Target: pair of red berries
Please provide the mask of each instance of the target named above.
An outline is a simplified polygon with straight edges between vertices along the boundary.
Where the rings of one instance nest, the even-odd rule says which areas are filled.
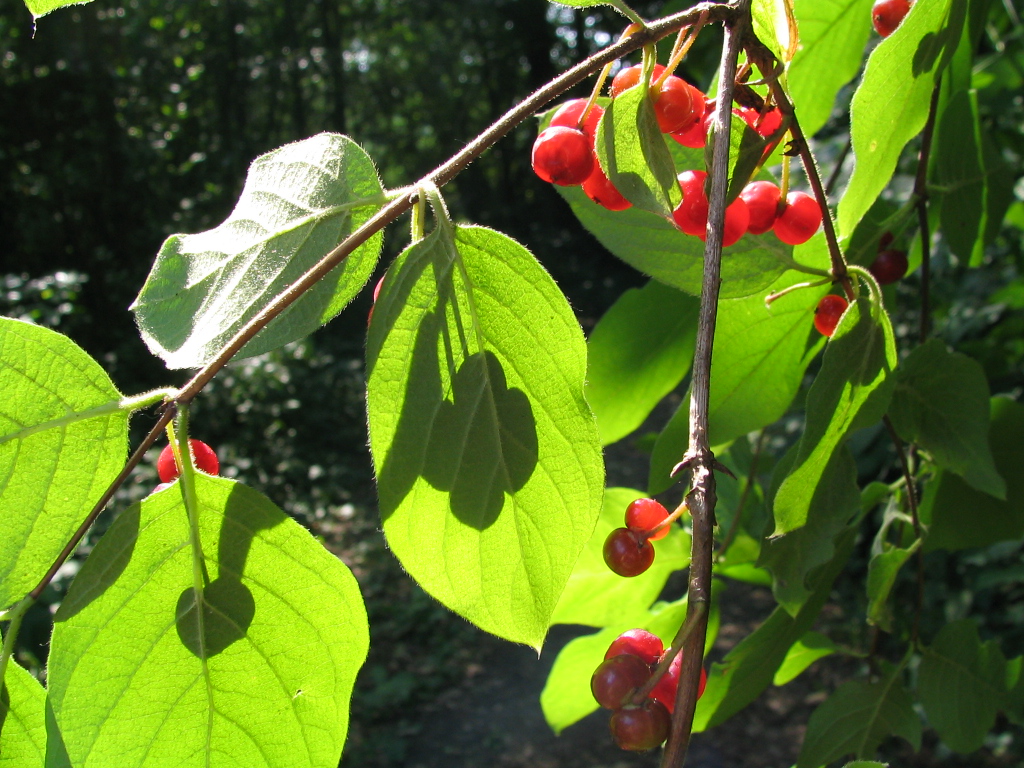
[[[758,235],[772,230],[780,240],[791,245],[797,245],[807,241],[818,230],[822,220],[821,211],[814,198],[802,192],[790,192],[782,204],[780,188],[770,182],[756,181],[748,184],[737,198],[726,208],[723,232],[723,247],[736,243],[747,232]],[[676,225],[685,233],[705,239],[709,205],[705,190],[707,174],[703,171],[684,171],[678,178],[684,197],[673,213]]]
[[[629,503],[625,515],[625,527],[614,529],[606,539],[603,549],[603,555],[606,563],[613,572],[621,576],[628,577],[636,576],[646,571],[653,563],[655,552],[651,541],[661,539],[669,533],[668,525],[659,528],[669,516],[668,510],[654,499],[641,498]]]
[[[881,37],[886,38],[894,32],[908,14],[912,4],[911,0],[876,0],[872,9],[872,20],[875,30]]]
[[[632,629],[623,633],[611,643],[602,662],[592,676],[591,689],[595,699],[602,707],[613,710],[610,726],[613,737],[622,749],[641,751],[655,748],[667,738],[678,689],[683,653],[679,652],[673,659],[668,669],[654,685],[642,704],[633,704],[632,700],[637,690],[649,683],[654,669],[665,656],[666,651],[660,638],[644,629]],[[697,698],[703,694],[706,684],[706,673],[702,668]]]
[[[195,462],[196,468],[210,475],[217,475],[219,471],[219,460],[213,449],[205,443],[196,439],[190,439],[189,443]],[[172,447],[169,443],[161,452],[157,462],[157,470],[161,483],[155,488],[154,492],[162,490],[170,485],[180,474],[180,468],[176,462],[173,453]]]

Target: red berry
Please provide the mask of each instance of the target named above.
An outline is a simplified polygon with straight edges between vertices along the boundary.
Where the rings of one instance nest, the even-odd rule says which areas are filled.
[[[750,108],[735,108],[733,113],[739,116],[754,130],[761,136],[766,138],[774,133],[782,124],[782,114],[777,108],[773,107],[765,111],[763,115],[758,110]]]
[[[549,127],[555,127],[562,126],[582,130],[590,139],[593,144],[598,124],[604,112],[604,108],[595,103],[589,112],[582,126],[578,122],[589,99],[573,99],[563,104],[555,113],[550,122]]]
[[[689,129],[669,134],[673,139],[684,146],[692,148],[701,148],[705,146],[707,134],[707,121],[714,107],[714,100],[707,100],[704,93],[695,87],[691,86],[691,94],[694,100],[695,112],[702,116],[693,123]]]
[[[592,694],[600,706],[609,709],[617,709],[624,705],[628,697],[650,679],[651,673],[649,665],[637,656],[629,654],[619,654],[603,661],[597,668],[592,676],[591,685]]]
[[[874,4],[872,10],[872,20],[874,28],[881,37],[886,38],[894,32],[909,12],[911,4],[908,0],[877,0]]]
[[[664,705],[671,715],[674,711],[674,707],[679,683],[683,653],[679,652],[671,663],[667,672],[660,678],[651,691],[650,697]],[[707,677],[706,671],[702,667],[699,681],[697,698],[701,698],[705,689]]]
[[[595,160],[593,172],[582,185],[583,192],[594,202],[611,211],[619,211],[629,209],[632,204],[621,194],[604,173],[599,164]]]
[[[590,139],[580,130],[563,126],[548,127],[539,134],[533,146],[532,163],[535,173],[545,181],[564,186],[580,185],[593,171],[594,159]]]
[[[672,133],[686,130],[699,121],[703,116],[702,105],[695,105],[692,92],[693,88],[681,78],[672,75],[667,78],[656,94],[652,90],[652,96],[654,100],[654,109],[660,130],[664,133]]]
[[[897,282],[906,274],[908,267],[907,253],[901,250],[893,249],[884,249],[878,253],[874,262],[870,265],[869,270],[881,286]]]
[[[755,181],[746,185],[740,196],[746,203],[750,218],[748,229],[750,233],[757,235],[762,234],[771,230],[775,222],[781,191],[775,184],[765,181]]]
[[[655,555],[654,547],[646,537],[639,537],[626,528],[618,528],[611,532],[605,542],[603,550],[604,559],[609,568],[615,573],[621,576],[628,577],[636,576],[646,571],[652,563]]]
[[[706,232],[708,212],[708,200],[704,191],[704,185],[707,175],[704,171],[689,170],[679,174],[678,178],[683,195],[683,199],[673,212],[673,217],[680,230],[687,234],[703,237]]]
[[[625,707],[614,712],[610,720],[610,727],[613,737],[620,748],[633,751],[644,751],[653,749],[665,741],[668,735],[671,723],[671,717],[667,710],[657,702],[648,700],[638,707]]]
[[[625,521],[626,527],[638,534],[646,534],[657,526],[668,517],[669,513],[665,507],[654,499],[642,498],[629,503],[625,513]],[[669,525],[654,534],[647,537],[652,540],[657,540],[665,537],[669,531]]]
[[[725,209],[722,246],[727,247],[734,244],[748,231],[750,216],[746,203],[742,197],[738,197]]]
[[[215,475],[219,473],[219,462],[215,452],[206,444],[196,439],[190,439],[189,442],[195,461],[196,468],[208,474]],[[157,462],[157,471],[162,482],[168,483],[179,476],[180,471],[175,462],[171,445],[166,445],[162,451]]]
[[[641,64],[637,64],[623,69],[618,72],[613,79],[610,90],[612,98],[616,97],[621,93],[638,84],[642,74],[643,68]],[[660,64],[655,64],[652,79],[655,80],[665,71],[665,66]]]
[[[803,192],[790,192],[786,199],[786,205],[775,221],[774,232],[782,242],[792,245],[796,245],[806,242],[817,231],[822,221],[822,213],[815,199]]]
[[[664,649],[662,641],[659,637],[641,628],[626,631],[613,641],[605,655],[606,660],[618,655],[628,654],[639,658],[649,665],[653,665],[657,663],[662,654]]]
[[[848,302],[844,297],[833,294],[823,296],[815,310],[814,319],[814,325],[819,332],[828,337],[833,335],[841,317],[848,306]]]

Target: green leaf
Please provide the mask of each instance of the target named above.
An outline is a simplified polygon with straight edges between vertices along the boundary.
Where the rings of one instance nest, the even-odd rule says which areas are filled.
[[[851,108],[851,135],[856,162],[853,175],[838,205],[838,224],[842,237],[848,237],[890,179],[905,144],[920,132],[925,124],[934,83],[958,43],[967,3],[948,0],[918,0],[896,31],[877,46],[870,56],[863,79],[854,96]]]
[[[930,723],[950,748],[961,753],[973,752],[982,746],[986,735],[994,724],[995,718],[1007,691],[1007,663],[996,641],[980,642],[976,625],[971,620],[961,620],[945,625],[924,653],[918,675],[918,695]]]
[[[998,473],[1006,479],[1006,500],[1002,501],[972,488],[963,480],[951,472],[941,471],[926,486],[921,508],[922,522],[929,528],[924,551],[940,549],[953,550],[985,546],[999,541],[1019,539],[1024,533],[1024,474],[1020,470],[1024,463],[1024,407],[1006,398],[992,398],[990,405],[990,421],[989,440]]]
[[[813,330],[813,311],[827,287],[797,290],[777,300],[768,309],[764,303],[764,295],[806,280],[807,274],[789,271],[772,284],[768,291],[741,299],[722,300],[719,305],[712,362],[709,407],[709,438],[713,446],[720,446],[776,421],[786,412],[797,393],[807,367],[824,342],[816,338],[808,347],[808,339]],[[686,451],[688,439],[688,399],[685,399],[659,437],[652,456],[648,491],[659,494],[673,483],[668,474]]]
[[[760,164],[768,142],[756,132],[740,117],[733,115],[730,121],[730,149],[728,167],[728,176],[729,182],[727,190],[726,203],[730,204],[737,198],[751,179],[756,168]],[[704,150],[704,167],[711,168],[717,134],[712,123]],[[705,183],[706,194],[710,197],[710,175]]]
[[[15,662],[10,659],[0,689],[0,768],[25,768],[43,765],[46,751],[46,732],[44,716],[46,694],[39,682]]]
[[[729,652],[721,664],[713,664],[704,695],[698,702],[693,725],[694,733],[720,724],[755,700],[773,680],[775,674],[789,653],[789,649],[811,629],[831,591],[832,584],[848,560],[854,543],[854,536],[851,531],[837,542],[837,554],[820,575],[815,592],[794,618],[781,607],[775,609],[763,623]]]
[[[703,270],[704,242],[677,229],[673,223],[645,211],[633,208],[614,213],[589,200],[579,187],[557,187],[558,191],[568,202],[582,225],[596,237],[606,249],[641,272],[662,282],[696,296],[700,295]],[[782,243],[772,232],[761,235],[747,235],[723,251],[721,293],[722,299],[749,296],[768,287],[787,269],[793,248]]]
[[[384,202],[383,190],[370,157],[346,136],[324,133],[264,154],[252,163],[240,199],[228,219],[214,229],[199,234],[170,236],[164,243],[143,288],[131,308],[147,346],[171,368],[199,367],[206,363],[248,322],[333,248],[377,212]],[[240,357],[257,355],[308,335],[335,316],[360,290],[374,269],[382,240],[378,233],[361,245],[321,281],[274,320],[241,350]]]
[[[911,353],[900,365],[896,372],[896,383],[888,413],[896,430],[906,441],[917,443],[932,456],[938,466],[956,473],[974,488],[1001,499],[1006,499],[1006,484],[997,471],[989,444],[989,390],[984,371],[976,361],[964,355],[948,351],[940,339],[931,339]]]
[[[872,556],[868,568],[867,591],[868,601],[867,618],[870,623],[878,626],[886,632],[892,632],[892,613],[888,599],[900,569],[920,546],[922,540],[918,539],[908,548],[893,547]]]
[[[55,10],[66,7],[85,4],[93,0],[25,0],[25,5],[32,14],[34,19],[38,19],[47,14]]]
[[[10,318],[0,318],[0,451],[0,610],[22,598],[36,585],[82,521],[124,465],[127,448],[128,411],[121,409],[121,396],[101,366],[69,338],[50,330]]]
[[[797,31],[792,0],[752,0],[751,13],[754,33],[772,52],[779,61],[784,64],[789,63],[799,42],[796,38]]]
[[[603,466],[596,424],[583,397],[587,353],[582,332],[560,290],[527,250],[502,234],[481,227],[457,227],[443,222],[431,235],[408,248],[391,268],[377,302],[368,337],[368,407],[371,447],[376,467],[381,514],[388,543],[410,574],[434,597],[485,630],[510,640],[539,646],[577,558],[592,535],[603,500]]]
[[[587,399],[597,418],[602,444],[611,444],[637,429],[662,398],[676,387],[689,370],[693,357],[699,300],[651,279],[642,289],[628,289],[595,325],[588,341]]]
[[[774,675],[773,684],[777,686],[782,686],[794,679],[819,659],[838,652],[838,648],[829,638],[815,631],[810,631],[791,646],[783,662]]]
[[[651,212],[670,220],[673,210],[681,199],[681,191],[677,182],[675,166],[656,119],[646,83],[641,83],[621,93],[611,101],[601,119],[595,139],[596,152],[602,168],[610,180],[623,196],[639,209]]]
[[[881,742],[890,735],[900,736],[909,742],[916,750],[920,748],[922,729],[920,720],[913,707],[913,702],[901,680],[903,665],[895,668],[885,665],[889,669],[881,678],[874,681],[852,680],[841,685],[811,716],[796,768],[815,768],[852,753],[859,758],[872,757]]]
[[[575,624],[598,627],[605,627],[646,617],[648,609],[661,592],[671,573],[689,566],[691,538],[679,525],[673,525],[668,536],[652,543],[656,551],[654,563],[647,571],[637,577],[625,578],[613,573],[604,562],[603,544],[612,530],[623,526],[626,507],[633,501],[644,496],[642,492],[628,488],[608,488],[605,493],[601,516],[590,540],[580,556],[551,618],[551,623]]]
[[[833,453],[850,432],[878,421],[886,411],[895,379],[892,374],[897,362],[893,330],[883,307],[862,297],[847,309],[825,351],[821,369],[808,393],[805,431],[799,442],[793,470],[780,486],[774,505],[776,536],[795,530],[806,523],[814,495]]]
[[[57,612],[48,667],[49,697],[54,722],[71,765],[111,765],[306,766],[336,767],[346,734],[350,693],[368,647],[367,619],[357,584],[346,567],[263,495],[232,481],[195,474],[199,536],[204,557],[195,560],[180,482],[125,510],[93,550]],[[198,602],[193,585],[201,578],[204,585]]]
[[[787,70],[788,92],[796,108],[802,131],[808,137],[813,136],[829,119],[838,91],[856,76],[863,62],[864,48],[871,30],[870,24],[864,21],[870,17],[873,0],[797,0],[794,10],[799,31],[799,47]]]
[[[815,590],[814,571],[831,561],[835,553],[835,542],[851,529],[851,521],[860,512],[860,495],[857,483],[857,469],[852,455],[844,445],[834,454],[824,470],[810,502],[806,524],[780,537],[763,541],[759,565],[771,571],[773,578],[773,593],[780,605],[792,615],[796,615]],[[776,466],[777,476],[785,476],[795,457],[792,449]]]

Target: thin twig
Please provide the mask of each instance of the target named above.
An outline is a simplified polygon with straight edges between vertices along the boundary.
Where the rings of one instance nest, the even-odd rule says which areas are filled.
[[[918,510],[918,496],[912,472],[910,468],[905,447],[888,415],[883,416],[883,422],[894,444],[905,482],[908,505],[916,538],[922,539],[922,532]],[[925,594],[925,580],[923,548],[919,546],[917,552],[917,584],[918,592],[912,629],[912,642],[916,644],[919,634],[919,629]]]
[[[741,495],[736,511],[728,532],[719,549],[722,557],[726,555],[729,548],[735,539],[739,530],[743,512],[755,481],[757,465],[767,433],[763,428],[759,435],[744,488]]]
[[[712,353],[721,279],[721,254],[728,175],[729,143],[737,62],[749,12],[749,0],[740,0],[737,19],[727,27],[722,52],[719,81],[720,87],[714,120],[715,142],[712,159],[708,225],[705,249],[701,301],[692,374],[689,447],[684,461],[691,471],[691,489],[687,502],[694,520],[688,594],[688,621],[694,621],[684,645],[679,684],[671,729],[661,763],[662,768],[679,768],[684,762],[689,743],[706,638],[708,607],[711,597],[714,513],[716,498],[714,459],[708,440],[709,391]]]
[[[826,195],[831,195],[834,190],[834,186],[840,175],[846,159],[852,147],[852,136],[847,139],[836,161],[835,166],[825,185],[825,189]]]
[[[941,79],[936,82],[932,93],[928,117],[922,135],[922,140],[914,186],[919,223],[922,253],[920,298],[921,302],[920,335],[920,343],[924,343],[928,338],[930,321],[930,253],[931,237],[928,216],[928,200],[927,175],[940,91]]]

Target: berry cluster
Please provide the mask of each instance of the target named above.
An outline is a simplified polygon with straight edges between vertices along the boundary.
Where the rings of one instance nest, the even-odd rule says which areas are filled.
[[[532,161],[535,172],[543,180],[562,186],[580,185],[589,199],[612,211],[624,210],[632,206],[606,176],[599,164],[594,147],[597,127],[604,109],[594,103],[588,111],[586,98],[565,102],[555,113],[548,128],[541,132],[534,143]],[[795,245],[807,241],[821,225],[821,212],[814,199],[802,192],[790,192],[783,201],[778,186],[764,181],[750,183],[726,209],[722,246],[732,245],[746,233],[763,234],[771,230],[785,243]],[[684,146],[698,149],[706,144],[714,103],[698,89],[672,74],[659,83],[665,66],[655,65],[651,93],[659,129]],[[707,175],[703,170],[687,170],[677,176],[683,198],[672,214],[678,228],[685,233],[705,239],[709,205],[705,190]],[[762,111],[739,107],[732,111],[765,138],[774,134],[782,125],[782,113],[775,107]],[[610,92],[613,99],[638,83],[642,75],[642,65],[623,68],[613,79]]]
[[[650,682],[654,669],[665,657],[667,653],[660,638],[644,629],[633,629],[625,632],[613,641],[606,652],[604,661],[598,666],[591,680],[591,689],[595,699],[602,707],[613,710],[610,726],[613,737],[622,749],[642,751],[651,749],[661,744],[667,737],[679,682],[683,653],[676,654],[665,673],[658,679],[642,702],[638,704],[633,702],[636,692]],[[703,694],[706,683],[706,673],[702,668],[697,698]]]
[[[646,571],[653,563],[655,552],[651,541],[663,538],[668,534],[668,525],[662,525],[670,515],[667,509],[654,499],[641,498],[629,503],[625,515],[625,527],[614,529],[606,539],[603,549],[604,561],[614,573],[626,577],[636,576]]]
[[[208,474],[216,476],[219,472],[219,460],[214,450],[208,444],[196,439],[190,439],[189,443],[191,451],[194,457],[196,468]],[[157,470],[161,483],[153,490],[156,492],[168,487],[180,474],[180,469],[175,460],[172,447],[169,443],[160,453],[157,463]]]
[[[872,9],[872,20],[875,30],[881,37],[885,38],[892,34],[901,23],[908,13],[912,4],[912,0],[876,0]]]

